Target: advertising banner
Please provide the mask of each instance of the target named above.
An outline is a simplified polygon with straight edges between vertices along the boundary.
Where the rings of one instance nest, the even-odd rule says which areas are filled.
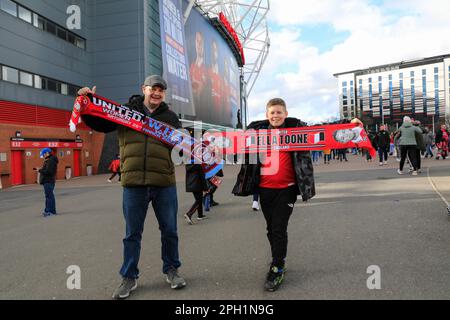
[[[171,109],[176,113],[183,114],[191,116],[195,116],[195,112],[193,107],[191,86],[189,72],[189,68],[183,24],[183,14],[181,0],[159,0],[161,35],[161,41],[164,76],[168,84],[168,88],[166,97],[166,101],[170,104]]]
[[[185,28],[190,74],[192,85],[193,102],[195,107],[196,119],[208,123],[236,128],[239,107],[240,103],[240,91],[239,68],[235,58],[231,50],[226,42],[218,32],[206,18],[196,10],[192,10],[186,23]],[[187,6],[187,1],[183,1],[183,5]]]

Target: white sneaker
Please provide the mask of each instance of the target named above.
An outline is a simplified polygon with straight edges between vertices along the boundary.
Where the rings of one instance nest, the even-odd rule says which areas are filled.
[[[384,161],[384,165],[387,165],[387,161]]]
[[[383,164],[383,162],[381,162],[380,161],[379,166],[382,166]]]
[[[110,183],[112,183],[112,181],[110,179],[106,180]]]
[[[258,211],[260,209],[259,206],[259,202],[257,201],[253,201],[252,208],[254,211]]]
[[[397,171],[397,172],[399,175],[403,175],[403,170],[402,172],[399,168]]]
[[[417,176],[418,175],[417,171],[413,171],[412,174],[413,176]]]

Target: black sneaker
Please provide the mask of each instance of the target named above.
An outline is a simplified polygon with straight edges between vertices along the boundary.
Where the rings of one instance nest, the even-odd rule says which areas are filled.
[[[275,266],[272,266],[268,274],[267,275],[266,281],[264,287],[265,290],[268,291],[273,292],[277,290],[283,281],[284,279],[285,268],[279,268]]]
[[[220,204],[218,203],[213,200],[212,202],[211,200],[210,206],[217,206]]]
[[[128,297],[129,297],[130,293],[136,289],[137,287],[137,279],[127,278],[123,278],[122,282],[119,286],[114,292],[112,297],[114,298],[112,299],[124,299]]]

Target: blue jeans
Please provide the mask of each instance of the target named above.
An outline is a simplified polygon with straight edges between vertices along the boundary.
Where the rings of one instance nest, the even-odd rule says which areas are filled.
[[[55,183],[45,183],[43,184],[45,196],[45,208],[44,213],[55,214],[56,214],[56,203],[54,193]]]
[[[177,222],[177,216],[178,206],[176,185],[168,187],[139,187],[129,188],[125,187],[123,190],[123,212],[126,224],[126,235],[123,240],[124,248],[124,261],[119,273],[124,277],[135,279],[139,277],[139,273],[138,264],[140,256],[142,235],[146,216],[149,204],[151,202],[156,215],[161,233],[161,255],[163,262],[163,273],[167,273],[170,268],[178,268],[182,265],[179,260],[178,245]]]

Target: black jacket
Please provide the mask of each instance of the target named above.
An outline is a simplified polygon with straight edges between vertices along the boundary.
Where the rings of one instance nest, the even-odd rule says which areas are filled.
[[[387,131],[383,130],[384,131],[379,131],[376,135],[375,140],[374,138],[374,143],[377,147],[389,147],[390,145],[390,135]]]
[[[186,192],[199,192],[206,191],[207,189],[207,185],[202,167],[200,164],[187,164],[186,167]]]
[[[59,161],[58,160],[56,156],[52,155],[51,155],[46,158],[45,159],[42,167],[39,171],[40,175],[39,178],[39,182],[40,184],[51,183],[55,183],[56,179],[57,167]]]
[[[313,171],[313,166],[309,151],[290,152],[294,167],[298,189],[297,194],[302,196],[302,200],[306,201],[315,196],[315,187]],[[232,193],[237,196],[248,196],[257,192],[259,187],[260,179],[260,169],[261,165],[258,158],[258,164],[249,164],[248,157],[246,154],[246,162],[243,164],[239,173],[234,187]],[[306,126],[307,124],[295,118],[286,118],[284,127],[290,128]],[[254,130],[268,129],[270,124],[268,120],[252,122],[248,127],[248,129],[256,129]]]

